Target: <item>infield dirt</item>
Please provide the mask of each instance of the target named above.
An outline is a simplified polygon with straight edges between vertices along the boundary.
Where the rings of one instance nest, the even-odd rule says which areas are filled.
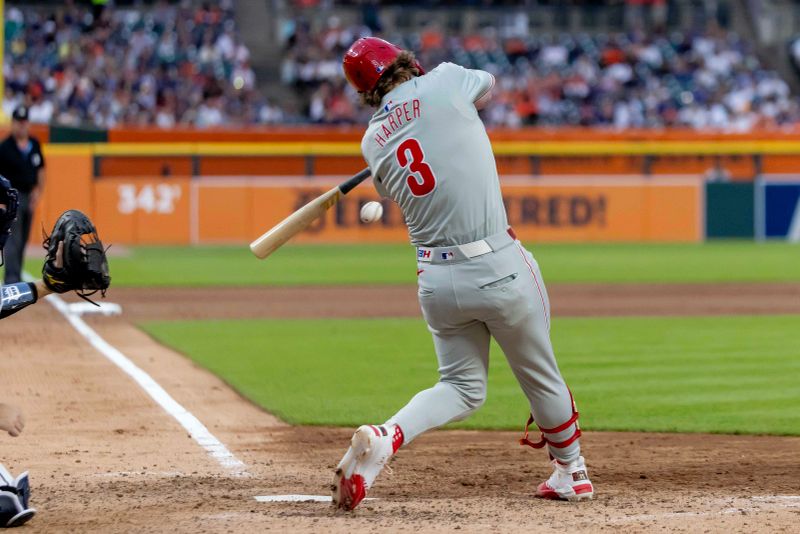
[[[258,503],[254,496],[286,494],[326,495],[332,469],[344,451],[352,429],[288,426],[243,399],[220,380],[136,329],[131,320],[176,318],[218,317],[307,316],[361,316],[341,303],[354,301],[353,287],[256,290],[113,290],[109,300],[121,302],[127,311],[122,317],[87,319],[97,332],[141,367],[211,430],[246,466],[247,476],[233,475],[210,456],[124,373],[98,353],[49,305],[41,304],[2,322],[4,400],[22,405],[29,423],[21,438],[3,437],[3,463],[15,473],[29,468],[33,491],[32,504],[41,511],[25,529],[40,532],[208,532],[405,530],[427,531],[631,531],[794,532],[800,519],[800,438],[784,437],[586,432],[583,444],[598,495],[594,502],[576,505],[532,499],[535,485],[550,474],[545,453],[518,446],[516,432],[438,431],[421,437],[395,457],[392,474],[383,473],[370,496],[377,497],[352,514],[333,513],[326,503]],[[714,286],[656,286],[552,286],[554,313],[567,315],[641,314],[645,305],[652,314],[759,313],[800,313],[800,285],[757,284]],[[389,316],[417,314],[413,287],[357,289],[390,304]],[[320,310],[319,292],[351,291],[336,307]],[[202,304],[234,301],[221,307]]]
[[[383,316],[388,317],[420,316],[415,286],[393,286],[331,286],[219,288],[128,288],[114,289],[113,300],[122,304],[126,315],[131,321],[154,320],[242,318],[347,318]],[[554,316],[581,316],[585,317],[650,315],[663,316],[755,314],[800,314],[800,283],[727,283],[723,284],[547,284]]]

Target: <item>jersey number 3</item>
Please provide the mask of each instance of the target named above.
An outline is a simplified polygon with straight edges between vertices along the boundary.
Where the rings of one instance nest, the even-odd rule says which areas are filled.
[[[420,197],[428,195],[435,189],[436,183],[436,178],[431,168],[424,160],[424,154],[419,141],[414,138],[407,138],[397,147],[396,156],[397,160],[401,167],[406,168],[414,174],[409,175],[406,180],[408,186],[412,194],[416,197]]]

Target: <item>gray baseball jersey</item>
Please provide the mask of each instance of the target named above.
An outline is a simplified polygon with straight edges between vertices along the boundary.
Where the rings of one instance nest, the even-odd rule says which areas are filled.
[[[577,459],[580,454],[577,414],[569,391],[558,369],[549,337],[549,302],[537,262],[509,230],[491,145],[474,103],[492,87],[493,79],[490,74],[444,63],[425,75],[403,83],[385,95],[362,140],[362,151],[372,172],[377,191],[398,203],[406,219],[412,243],[418,245],[419,302],[433,339],[439,365],[440,382],[418,394],[386,423],[400,425],[407,443],[426,430],[466,417],[484,402],[486,391],[490,337],[496,338],[530,404],[531,411],[553,456],[566,463]]]
[[[373,182],[380,195],[394,200],[403,211],[412,244],[429,246],[452,245],[472,242],[506,229],[507,221],[490,141],[473,103],[490,89],[493,83],[493,76],[487,72],[466,69],[451,63],[443,63],[425,75],[401,84],[385,95],[380,108],[374,115],[362,140],[362,152],[373,174]]]

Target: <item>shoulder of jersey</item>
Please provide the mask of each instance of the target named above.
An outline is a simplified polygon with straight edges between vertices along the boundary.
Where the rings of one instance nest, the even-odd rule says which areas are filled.
[[[448,62],[442,62],[433,69],[429,71],[424,75],[416,79],[419,87],[448,87],[453,79],[457,79],[456,71],[459,67],[458,65]]]
[[[368,152],[369,148],[369,141],[372,137],[371,136],[371,131],[369,125],[363,135],[360,144],[361,150],[363,155],[366,156]]]
[[[442,62],[436,67],[427,73],[425,76],[446,74],[448,71],[452,71],[460,68],[460,66],[451,62]]]

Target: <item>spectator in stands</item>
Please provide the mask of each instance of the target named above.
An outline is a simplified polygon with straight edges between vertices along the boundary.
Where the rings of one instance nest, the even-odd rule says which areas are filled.
[[[585,36],[557,35],[530,36],[517,17],[510,17],[508,27],[487,28],[469,35],[449,35],[436,22],[423,27],[418,35],[391,35],[389,39],[415,51],[423,64],[433,66],[442,61],[453,61],[465,66],[487,70],[495,74],[498,85],[497,96],[483,113],[487,124],[514,127],[520,125],[581,125],[619,128],[672,127],[708,128],[741,131],[755,127],[797,123],[800,118],[796,99],[790,93],[788,85],[776,74],[763,70],[755,56],[737,35],[720,30],[712,20],[705,33],[659,35],[634,29],[630,34]],[[341,106],[334,119],[329,111],[334,85],[343,79],[341,71],[328,64],[331,50],[341,53],[330,34],[348,33],[337,20],[327,24],[327,28],[315,34],[307,20],[297,20],[288,47],[282,80],[309,94],[308,116],[312,122],[342,122],[363,120],[356,111]],[[663,24],[663,1],[631,1],[631,10],[646,6],[654,25]],[[356,37],[369,29],[355,24],[349,32]]]
[[[206,127],[287,122],[330,124],[365,122],[369,113],[355,104],[357,96],[343,81],[341,57],[348,44],[381,28],[377,1],[364,2],[364,23],[346,24],[336,14],[310,21],[305,15],[321,12],[298,10],[301,15],[281,21],[279,32],[285,51],[279,74],[280,82],[296,94],[300,109],[285,99],[279,104],[260,93],[248,50],[236,32],[232,0],[202,3],[184,0],[177,4],[157,0],[150,8],[105,7],[98,16],[70,1],[54,11],[11,7],[7,12],[4,109],[8,115],[19,104],[29,105],[31,121],[94,125],[105,128],[123,124]],[[385,36],[416,52],[422,64],[431,67],[445,60],[493,72],[497,81],[496,98],[483,112],[487,125],[515,127],[524,125],[632,128],[689,127],[740,131],[799,122],[798,101],[782,78],[765,70],[742,39],[717,27],[715,20],[724,19],[713,1],[701,1],[697,20],[707,24],[707,31],[664,34],[652,29],[664,26],[665,0],[625,0],[629,19],[649,14],[643,24],[632,22],[627,34],[532,34],[529,30],[530,19],[524,11],[505,16],[497,27],[480,27],[464,35],[455,35],[433,20],[416,33]],[[791,49],[800,66],[800,43]]]
[[[79,7],[70,2],[50,13],[45,8],[10,8],[8,12],[7,55],[5,59],[6,85],[4,108],[6,112],[20,104],[29,105],[31,122],[56,122],[75,125],[88,123],[101,127],[112,127],[122,123],[152,125],[168,128],[178,125],[208,126],[248,124],[274,120],[275,111],[260,112],[265,101],[256,95],[255,75],[249,63],[249,52],[236,33],[231,0],[198,5],[188,0],[176,5],[160,0],[149,10],[105,7],[101,10]]]

